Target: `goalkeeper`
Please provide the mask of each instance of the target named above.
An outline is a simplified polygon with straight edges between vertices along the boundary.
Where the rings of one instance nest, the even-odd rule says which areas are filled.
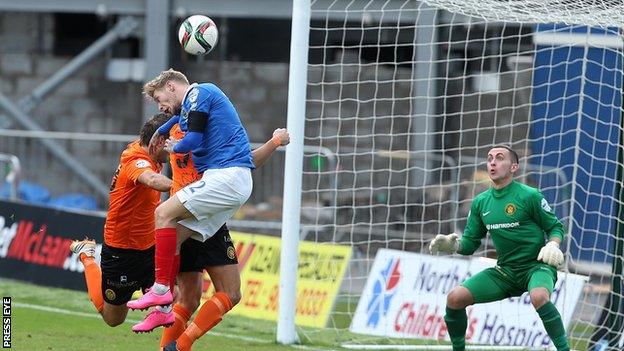
[[[486,303],[520,295],[528,290],[531,301],[543,323],[547,333],[558,350],[568,351],[569,347],[561,317],[555,306],[550,299],[557,277],[556,268],[563,264],[564,256],[559,247],[564,235],[563,226],[556,216],[539,190],[513,180],[514,173],[519,169],[517,153],[505,146],[496,146],[489,151],[487,157],[487,170],[492,183],[491,188],[476,196],[472,203],[464,233],[460,240],[457,234],[437,235],[429,245],[430,253],[457,253],[470,256],[480,245],[482,240],[489,231],[498,256],[497,266],[487,269],[471,277],[448,293],[445,319],[454,351],[463,351],[465,347],[465,336],[467,325],[466,307],[478,303]]]

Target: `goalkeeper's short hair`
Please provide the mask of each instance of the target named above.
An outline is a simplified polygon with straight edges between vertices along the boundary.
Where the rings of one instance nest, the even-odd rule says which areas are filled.
[[[492,147],[492,149],[497,148],[502,148],[508,150],[509,153],[511,157],[512,162],[517,163],[519,163],[519,157],[516,151],[515,151],[510,147],[505,145],[499,144],[501,145],[496,145]]]

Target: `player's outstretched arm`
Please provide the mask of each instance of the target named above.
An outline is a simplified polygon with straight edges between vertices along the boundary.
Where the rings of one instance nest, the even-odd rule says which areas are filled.
[[[150,170],[146,170],[140,175],[137,180],[138,182],[158,191],[163,192],[169,192],[172,185],[172,180],[167,177],[163,175]]]
[[[252,151],[252,156],[254,163],[255,167],[261,167],[271,156],[275,150],[281,146],[285,146],[289,144],[290,138],[288,131],[284,128],[279,128],[274,131],[271,139],[264,144],[258,148]]]
[[[164,124],[157,129],[157,133],[161,135],[168,135],[171,129],[175,124],[179,123],[179,120],[180,116],[178,115],[174,115]]]
[[[186,153],[195,149],[201,142],[206,125],[209,116],[207,112],[192,110],[188,114],[188,129],[183,138],[178,141],[173,147],[173,152],[178,153]]]
[[[198,132],[194,132],[188,131],[190,132],[186,132],[183,138],[176,141],[172,147],[171,152],[178,153],[186,153],[190,152],[196,148],[200,143],[202,138],[202,134]]]
[[[429,252],[432,254],[443,253],[452,254],[458,251],[459,247],[459,238],[458,234],[454,233],[448,235],[438,234],[431,242],[429,246]]]

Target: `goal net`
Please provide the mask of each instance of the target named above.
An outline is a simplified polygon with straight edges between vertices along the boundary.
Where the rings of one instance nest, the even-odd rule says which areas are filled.
[[[427,246],[434,235],[462,232],[473,197],[490,186],[484,163],[488,149],[501,143],[512,147],[522,156],[518,180],[539,188],[566,227],[567,235],[562,247],[567,259],[551,298],[560,311],[573,349],[621,350],[623,346],[622,255],[624,239],[622,208],[622,100],[624,4],[619,0],[315,0],[311,10],[301,222],[303,240],[351,246],[352,258],[325,329],[298,327],[300,337],[353,348],[450,349],[443,319],[447,292],[465,278],[494,263],[486,258],[496,258],[491,242],[487,239],[472,258],[429,256]],[[527,296],[469,309],[468,343],[478,348],[543,349],[553,346]]]

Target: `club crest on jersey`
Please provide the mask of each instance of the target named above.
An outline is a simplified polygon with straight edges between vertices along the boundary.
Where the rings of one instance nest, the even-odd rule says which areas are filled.
[[[106,297],[110,300],[114,300],[116,297],[116,296],[115,292],[111,289],[106,289],[105,292]]]
[[[505,213],[509,216],[513,215],[514,214],[516,210],[516,206],[515,205],[510,203],[505,208]]]
[[[197,88],[193,88],[189,93],[188,96],[189,102],[193,103],[197,100],[198,94],[199,92]]]

